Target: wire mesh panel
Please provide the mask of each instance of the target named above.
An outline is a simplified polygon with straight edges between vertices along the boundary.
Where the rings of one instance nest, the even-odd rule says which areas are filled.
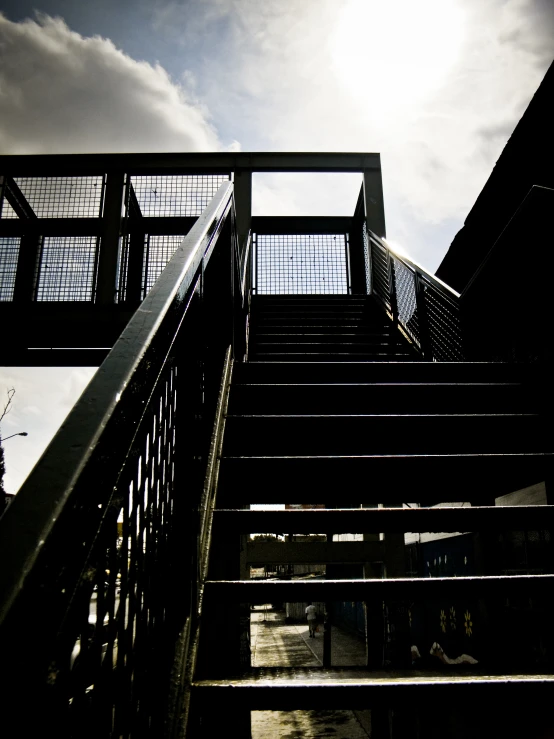
[[[37,217],[42,218],[94,218],[102,215],[103,179],[100,175],[89,177],[59,177],[15,178],[14,181]],[[6,208],[7,203],[4,199],[4,206],[2,210],[2,218],[18,218],[12,207]]]
[[[258,294],[348,294],[348,288],[346,254],[348,237],[344,234],[274,235],[257,234],[256,239],[256,269]]]
[[[37,285],[36,301],[92,301],[93,297],[99,240],[97,236],[74,237],[45,237],[43,241]]]
[[[20,237],[0,237],[0,301],[11,301],[13,298],[20,244]]]
[[[462,333],[459,303],[440,292],[432,286],[425,286],[424,293],[428,327],[434,358],[438,361],[457,361],[465,359],[462,344]]]
[[[70,670],[66,680],[69,716],[74,725],[94,727],[94,736],[133,736],[147,726],[154,735],[161,735],[167,708],[167,679],[174,655],[177,628],[182,625],[189,603],[177,585],[178,575],[174,560],[177,553],[188,549],[182,533],[184,529],[183,508],[176,499],[176,450],[180,437],[182,457],[187,455],[186,434],[177,432],[177,396],[179,381],[177,365],[168,363],[164,368],[154,390],[118,483],[118,492],[100,530],[91,559],[90,603],[87,611],[75,611],[77,637],[72,646]],[[193,408],[181,408],[181,421],[190,419]],[[198,388],[185,385],[190,392]],[[192,379],[189,372],[183,379]]]
[[[143,217],[164,216],[196,217],[200,215],[209,203],[222,183],[230,178],[225,175],[158,175],[131,176],[131,182]]]
[[[148,293],[177,249],[184,239],[184,235],[147,235],[146,239],[143,266],[143,297]]]
[[[421,346],[421,339],[419,321],[417,312],[415,274],[404,265],[392,256],[393,264],[394,276],[398,317],[398,321],[418,346]]]
[[[1,209],[0,218],[12,219],[19,218],[6,198],[4,197],[0,203]]]
[[[391,301],[391,289],[388,264],[387,250],[373,239],[370,239],[371,249],[371,263],[373,292],[383,303],[386,309],[390,314],[392,310]],[[366,225],[364,221],[363,229],[367,239]],[[369,263],[366,257],[366,266]]]

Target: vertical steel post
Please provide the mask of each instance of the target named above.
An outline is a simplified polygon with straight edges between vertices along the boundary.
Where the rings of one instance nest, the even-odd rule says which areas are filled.
[[[104,202],[99,259],[96,286],[95,302],[100,305],[113,305],[115,300],[116,292],[119,255],[119,239],[121,231],[121,226],[125,186],[125,176],[123,172],[113,172],[107,175]]]
[[[243,254],[251,227],[252,211],[252,170],[247,169],[235,171],[234,176],[234,194],[236,214],[236,225],[240,252]]]
[[[373,289],[373,280],[371,258],[370,232],[374,232],[378,236],[385,238],[386,234],[381,169],[379,165],[379,169],[365,169],[363,173],[363,186],[364,214],[368,231],[368,238],[369,248],[368,250],[370,283],[368,292],[372,295]]]
[[[38,232],[35,224],[31,219],[25,233],[21,237],[14,288],[13,299],[15,303],[23,304],[30,303],[35,299],[36,288],[39,275],[39,271],[43,240]]]
[[[374,232],[378,236],[383,238],[386,237],[386,232],[383,193],[381,170],[379,166],[379,169],[365,169],[363,173],[363,178],[364,200],[366,223],[369,230]]]
[[[129,226],[128,233],[126,274],[120,276],[120,280],[125,278],[125,301],[133,305],[140,303],[144,297],[143,272],[146,234],[141,223],[142,217],[139,204],[132,186],[131,179],[127,174],[125,189],[125,222]]]

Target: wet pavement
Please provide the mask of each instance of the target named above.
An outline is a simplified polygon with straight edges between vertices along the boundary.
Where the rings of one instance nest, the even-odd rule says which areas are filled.
[[[252,667],[315,667],[323,665],[323,642],[322,625],[314,640],[309,637],[307,624],[285,624],[285,612],[276,612],[268,606],[258,606],[251,612],[251,643]],[[340,739],[366,739],[371,736],[370,711],[355,711],[339,710],[325,711],[314,710],[310,711],[252,711],[252,739],[317,739],[321,737]],[[333,626],[331,633],[331,662],[333,666],[361,666],[365,664],[365,644],[362,640]]]

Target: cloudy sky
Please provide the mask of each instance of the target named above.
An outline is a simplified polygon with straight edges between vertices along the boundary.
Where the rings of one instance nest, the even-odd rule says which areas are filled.
[[[437,267],[554,56],[554,2],[548,0],[120,0],[0,0],[0,153],[40,153],[239,150],[282,151],[359,151],[381,153],[388,237],[431,272]],[[6,441],[6,490],[15,492],[90,377],[91,370],[43,370],[0,368],[0,394],[15,386],[13,408],[2,424],[3,437],[22,430],[30,435]],[[357,177],[342,176],[318,183],[299,176],[274,175],[255,178],[254,209],[258,214],[351,214],[360,183]]]

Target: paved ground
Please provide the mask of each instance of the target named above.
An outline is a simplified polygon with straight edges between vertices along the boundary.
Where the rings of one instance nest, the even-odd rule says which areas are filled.
[[[309,638],[307,624],[284,624],[284,613],[272,611],[269,606],[257,606],[251,615],[251,649],[253,666],[290,666],[305,667],[322,665],[323,649],[323,634],[319,632],[314,640]],[[315,739],[332,737],[336,739],[366,739],[371,736],[370,711],[331,711],[252,711],[252,739]],[[332,643],[331,662],[333,666],[356,666],[365,664],[365,644],[360,640],[333,626],[331,636]]]

